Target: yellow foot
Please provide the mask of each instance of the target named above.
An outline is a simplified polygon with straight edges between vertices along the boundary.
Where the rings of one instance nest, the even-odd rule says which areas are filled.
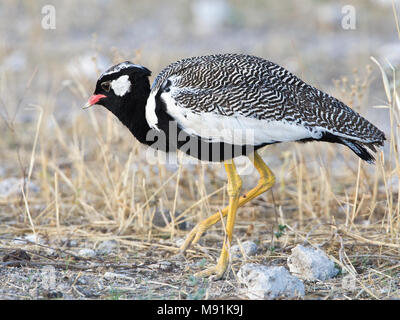
[[[206,231],[207,227],[203,226],[205,225],[201,223],[199,223],[192,229],[185,240],[185,241],[180,248],[180,252],[183,253],[187,250],[188,247],[197,243],[200,239],[203,233]]]
[[[229,261],[229,253],[227,245],[225,241],[222,249],[221,254],[216,265],[212,267],[206,269],[195,274],[195,277],[210,277],[211,280],[218,280],[222,278],[224,274],[228,267]]]
[[[194,276],[199,278],[210,277],[210,280],[218,280],[222,278],[227,268],[227,265],[222,265],[218,264],[214,266],[206,269],[195,274]]]

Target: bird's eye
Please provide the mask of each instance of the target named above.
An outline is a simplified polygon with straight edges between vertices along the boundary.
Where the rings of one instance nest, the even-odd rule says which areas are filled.
[[[111,87],[110,84],[110,82],[109,81],[101,83],[101,86],[103,89],[104,90],[107,92],[109,92]]]

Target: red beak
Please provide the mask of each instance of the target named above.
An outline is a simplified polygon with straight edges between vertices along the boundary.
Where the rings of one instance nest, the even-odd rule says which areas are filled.
[[[98,95],[92,95],[89,99],[88,101],[83,108],[84,109],[88,108],[98,103],[99,100],[106,97],[107,96],[100,94],[96,94]]]

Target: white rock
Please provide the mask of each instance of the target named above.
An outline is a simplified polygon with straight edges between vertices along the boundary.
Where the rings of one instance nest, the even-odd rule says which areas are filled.
[[[267,266],[250,263],[242,266],[239,271],[238,274],[239,281],[247,286],[246,295],[251,299],[274,299],[283,296],[291,298],[304,296],[305,292],[304,284],[297,278],[289,273],[287,269],[281,266],[279,267],[267,267]]]
[[[102,241],[104,242],[100,243],[97,249],[97,252],[101,255],[105,255],[109,254],[118,247],[118,242],[114,240],[108,240],[106,241]]]
[[[32,234],[27,234],[23,237],[30,242],[35,243],[40,243],[41,241],[40,237],[38,235]]]
[[[17,195],[21,194],[21,191],[23,183],[23,179],[20,179],[12,177],[0,181],[0,197],[8,197],[13,195]],[[29,182],[26,186],[30,191],[34,192],[38,192],[40,189],[38,186],[31,181],[29,181]]]
[[[335,276],[338,272],[334,264],[323,251],[319,249],[315,249],[311,247],[305,247],[301,245],[297,245],[296,247],[292,249],[292,254],[289,256],[287,261],[290,271],[297,276],[304,279],[309,280],[319,280],[323,281],[331,278]]]
[[[254,242],[250,241],[246,241],[242,243],[240,248],[240,245],[235,245],[231,247],[230,252],[231,256],[234,258],[241,258],[242,256],[242,252],[241,248],[242,246],[243,250],[246,256],[254,256],[257,251],[257,246]]]
[[[94,250],[85,248],[83,249],[81,249],[78,253],[79,256],[86,258],[92,258],[96,256],[96,252]]]
[[[20,245],[23,244],[31,244],[33,243],[44,244],[44,240],[38,235],[30,234],[26,234],[20,238],[16,238],[11,242],[14,244]]]

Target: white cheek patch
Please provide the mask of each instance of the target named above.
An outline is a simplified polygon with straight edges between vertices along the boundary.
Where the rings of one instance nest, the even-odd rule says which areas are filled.
[[[111,87],[115,94],[119,96],[124,96],[128,91],[129,93],[131,86],[131,82],[129,81],[129,77],[128,75],[124,75],[115,80],[114,79],[111,83]]]

